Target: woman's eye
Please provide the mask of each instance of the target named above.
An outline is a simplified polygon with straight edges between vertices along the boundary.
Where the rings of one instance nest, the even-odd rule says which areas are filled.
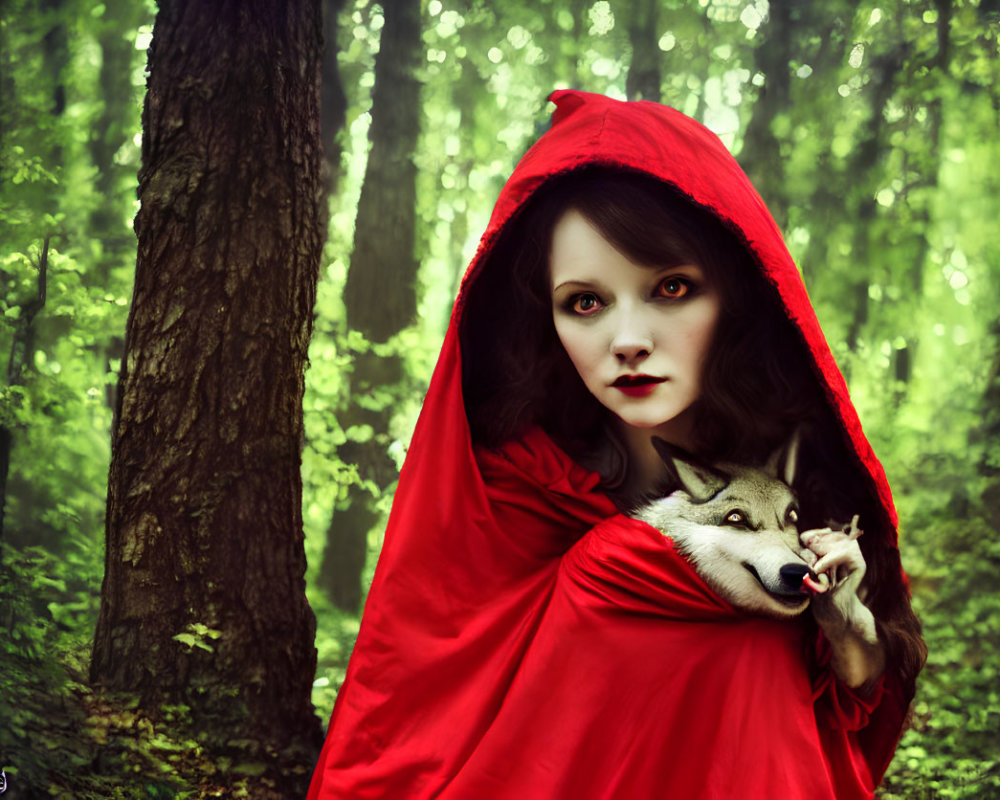
[[[726,515],[725,520],[727,523],[735,525],[741,525],[745,524],[745,517],[743,513],[737,510],[733,510]]]
[[[574,296],[571,300],[570,309],[577,314],[587,315],[593,313],[601,307],[601,301],[595,294],[589,293],[585,293]]]
[[[679,299],[684,297],[690,292],[692,287],[690,282],[682,278],[676,277],[670,277],[663,280],[657,287],[657,295],[669,299]]]

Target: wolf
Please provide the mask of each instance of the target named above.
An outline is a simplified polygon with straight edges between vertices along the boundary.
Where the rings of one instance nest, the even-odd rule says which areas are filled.
[[[827,591],[826,575],[818,576],[809,566],[817,560],[800,541],[797,498],[791,488],[795,474],[798,446],[796,437],[760,468],[731,464],[705,465],[689,454],[657,437],[652,443],[666,465],[674,486],[680,487],[667,496],[653,501],[632,514],[668,536],[700,575],[719,595],[739,609],[778,618],[791,618],[805,611],[813,595]]]

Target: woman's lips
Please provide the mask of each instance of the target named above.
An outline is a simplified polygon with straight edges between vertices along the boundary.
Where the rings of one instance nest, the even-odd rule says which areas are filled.
[[[642,397],[651,393],[656,385],[665,382],[666,378],[659,378],[647,375],[628,375],[620,377],[613,382],[611,386],[631,397]]]

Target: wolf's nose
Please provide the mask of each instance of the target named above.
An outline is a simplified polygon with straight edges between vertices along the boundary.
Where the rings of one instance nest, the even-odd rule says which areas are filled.
[[[801,591],[802,587],[802,580],[810,571],[809,567],[804,563],[789,563],[779,567],[779,574],[783,587],[793,591]]]

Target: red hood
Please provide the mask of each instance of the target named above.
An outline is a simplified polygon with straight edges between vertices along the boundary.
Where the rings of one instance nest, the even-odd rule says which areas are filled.
[[[474,452],[463,402],[459,334],[460,294],[402,471],[360,632],[309,798],[473,796],[457,788],[503,773],[502,764],[489,762],[488,730],[501,731],[500,711],[533,710],[536,699],[515,700],[512,693],[531,659],[540,659],[541,687],[567,681],[545,675],[553,662],[538,650],[543,640],[558,643],[562,622],[551,617],[559,607],[576,620],[582,600],[601,605],[587,610],[596,620],[642,618],[665,603],[677,605],[665,618],[686,618],[719,630],[718,621],[733,620],[733,611],[643,526],[618,515],[613,503],[598,489],[598,476],[575,464],[538,430],[498,453]],[[764,203],[720,140],[702,125],[669,108],[648,102],[626,103],[583,92],[558,90],[549,98],[557,105],[551,129],[527,152],[504,187],[463,285],[463,292],[497,240],[498,232],[547,178],[589,164],[615,165],[644,172],[669,183],[716,214],[748,244],[807,344],[820,381],[885,513],[885,532],[895,541],[896,518],[884,473],[865,438],[842,377],[825,342],[797,270]],[[862,759],[843,733],[838,745],[812,741],[836,763],[869,764],[877,782],[898,735],[901,713],[897,702],[887,722],[868,736],[875,743]],[[585,676],[574,685],[599,695],[610,688],[607,676]],[[572,550],[583,560],[568,577],[565,555]],[[596,718],[579,726],[578,735],[590,736],[602,723]],[[804,727],[815,726],[811,704],[797,717]],[[474,756],[488,760],[480,771],[469,772]],[[626,646],[643,647],[638,632]],[[623,737],[605,730],[620,745]]]
[[[898,521],[885,473],[865,436],[842,375],[825,340],[799,272],[766,205],[737,162],[716,135],[700,123],[669,107],[651,102],[623,102],[600,95],[573,90],[557,90],[548,99],[556,105],[551,127],[523,157],[501,192],[478,251],[466,274],[466,283],[489,252],[500,230],[547,178],[588,165],[617,166],[649,174],[672,185],[696,203],[710,210],[743,240],[756,257],[766,278],[776,287],[787,314],[802,333],[829,401],[866,473],[887,522],[883,529],[895,540]],[[460,298],[451,326],[455,328],[461,308]]]

